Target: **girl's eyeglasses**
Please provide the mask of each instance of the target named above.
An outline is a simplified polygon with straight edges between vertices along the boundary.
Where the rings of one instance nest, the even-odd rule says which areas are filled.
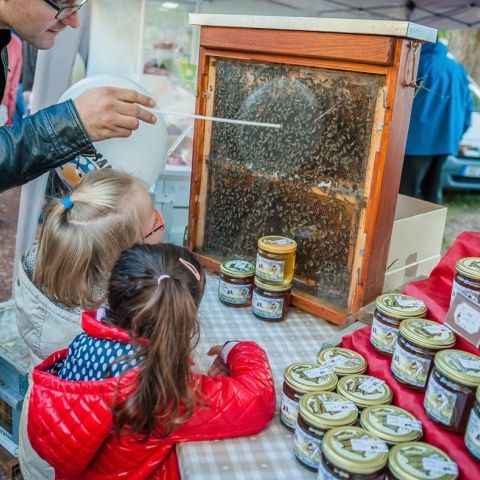
[[[159,210],[155,209],[155,222],[154,226],[150,232],[146,235],[145,235],[144,239],[146,239],[150,237],[157,232],[165,229],[165,222],[163,217]]]
[[[47,4],[56,10],[57,12],[55,19],[62,20],[70,16],[79,10],[82,6],[86,4],[88,0],[81,0],[77,3],[72,4],[74,5],[62,6],[58,2],[53,0],[44,0]],[[68,3],[74,3],[73,2]]]

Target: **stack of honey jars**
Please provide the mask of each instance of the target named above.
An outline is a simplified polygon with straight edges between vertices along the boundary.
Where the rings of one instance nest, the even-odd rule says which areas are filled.
[[[270,235],[262,237],[258,240],[258,249],[256,263],[252,304],[252,312],[259,319],[272,322],[281,321],[287,313],[295,265],[295,257],[297,246],[295,241],[287,237]]]

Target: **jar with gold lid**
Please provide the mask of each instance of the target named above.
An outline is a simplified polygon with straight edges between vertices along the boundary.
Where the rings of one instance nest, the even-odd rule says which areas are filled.
[[[304,394],[315,392],[326,392],[334,390],[339,379],[333,372],[328,372],[319,365],[307,362],[298,362],[290,365],[285,369],[280,410],[280,420],[286,427],[293,431],[296,425],[300,400]]]
[[[479,305],[480,305],[480,258],[476,257],[467,257],[459,260],[456,264],[456,272],[453,283],[451,297],[451,304],[458,292],[469,298]]]
[[[252,301],[252,294],[255,271],[255,265],[249,261],[237,259],[231,259],[224,261],[221,265],[218,292],[219,300],[224,304],[231,307],[246,307],[250,305]]]
[[[381,405],[367,408],[363,410],[360,420],[360,426],[376,437],[384,440],[387,444],[391,445],[419,440],[423,434],[421,422],[406,410],[392,405]]]
[[[446,429],[461,434],[465,432],[469,414],[475,402],[475,395],[476,389],[480,384],[480,357],[461,350],[451,349],[437,353],[434,360],[434,367],[429,378],[424,400],[424,409],[431,420],[441,425]]]
[[[458,478],[458,466],[447,454],[438,448],[422,442],[407,442],[393,447],[390,451],[388,461],[388,480],[454,480]]]
[[[322,444],[322,451],[318,479],[325,480],[385,480],[385,469],[388,457],[388,448],[385,442],[373,436],[361,428],[349,426],[351,427],[341,427],[330,430],[325,434]]]
[[[254,286],[252,302],[252,313],[259,319],[272,322],[277,322],[284,319],[288,311],[290,299],[291,284],[285,285],[271,285],[266,283],[255,277],[254,282]]]
[[[329,430],[336,427],[353,425],[356,421],[358,416],[358,409],[354,404],[338,394],[330,392],[322,392],[305,394],[301,399],[299,405],[299,411],[297,423],[295,430],[294,453],[298,461],[308,468],[317,471],[320,461],[321,444],[324,434]]]
[[[338,347],[330,347],[332,348],[327,348],[320,351],[317,356],[317,363],[321,365],[330,367],[334,373],[336,373],[339,377],[351,374],[361,374],[365,372],[367,368],[367,361],[361,354],[349,349]]]
[[[398,332],[401,321],[410,318],[420,318],[425,315],[427,308],[424,302],[413,297],[396,293],[380,295],[376,300],[376,306],[373,318],[370,341],[375,350],[382,354],[388,355],[392,355],[397,340]]]
[[[392,400],[393,396],[391,389],[385,381],[372,376],[356,374],[342,377],[339,381],[337,387],[337,392],[347,399],[352,401],[361,409],[371,406],[390,404]]]
[[[256,276],[262,281],[274,285],[281,285],[285,286],[292,283],[295,264],[295,255],[297,247],[297,243],[293,240],[287,237],[273,235],[261,237],[258,241],[258,249],[256,263]]]
[[[465,436],[465,444],[468,450],[473,457],[480,461],[480,386],[476,392],[476,400],[473,408],[471,411],[469,419]]]
[[[413,318],[405,320],[400,324],[399,334],[391,364],[391,370],[396,380],[409,386],[415,389],[424,390],[426,385],[429,374],[433,366],[433,360],[436,353],[441,350],[453,347],[456,340],[455,334],[446,326],[430,320]]]

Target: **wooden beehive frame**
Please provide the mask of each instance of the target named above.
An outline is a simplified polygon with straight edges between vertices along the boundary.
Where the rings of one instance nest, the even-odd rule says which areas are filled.
[[[215,59],[220,58],[284,64],[381,75],[385,77],[385,88],[381,89],[376,101],[375,114],[371,138],[365,185],[367,204],[362,213],[354,248],[349,254],[354,256],[347,310],[343,310],[320,301],[314,297],[298,291],[293,291],[292,304],[340,325],[356,313],[360,307],[381,292],[403,160],[404,150],[414,89],[406,82],[415,77],[417,65],[418,42],[406,39],[382,36],[352,34],[202,26],[201,30],[199,64],[198,92],[196,110],[200,114],[212,115],[215,86]],[[196,124],[194,143],[188,233],[188,247],[201,253],[203,242],[207,196],[208,162],[212,125],[209,121]],[[219,260],[200,254],[203,265],[214,271],[219,271]]]

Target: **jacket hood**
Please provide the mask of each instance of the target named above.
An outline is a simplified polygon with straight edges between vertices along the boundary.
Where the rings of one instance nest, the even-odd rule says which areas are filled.
[[[87,467],[112,431],[113,427],[112,405],[114,401],[124,399],[135,386],[138,369],[134,368],[121,376],[98,381],[70,381],[62,380],[53,373],[55,366],[67,356],[68,348],[51,355],[33,370],[33,379],[34,387],[31,393],[28,421],[28,434],[32,445],[39,455],[63,475],[72,477],[77,476]],[[82,324],[86,332],[100,338],[109,338],[128,342],[129,338],[125,331],[101,323],[95,320],[94,312],[84,312],[82,319]],[[75,462],[72,461],[68,452],[75,452]]]
[[[438,54],[445,55],[449,52],[447,46],[442,43],[437,41],[436,43],[427,43],[423,45],[422,46],[421,51],[421,55],[426,54]]]

